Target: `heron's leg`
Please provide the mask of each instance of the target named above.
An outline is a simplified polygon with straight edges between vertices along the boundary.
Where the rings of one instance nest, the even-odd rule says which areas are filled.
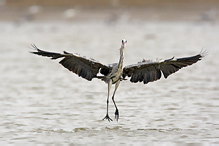
[[[114,104],[116,109],[115,114],[115,118],[118,122],[119,116],[119,112],[115,102],[114,99],[115,94],[118,87],[120,83],[120,81],[119,79],[116,83],[114,92],[112,98],[112,100]]]
[[[106,119],[110,122],[110,121],[114,121],[109,117],[108,113],[108,109],[109,99],[110,90],[112,85],[112,81],[111,78],[108,82],[108,89],[107,102],[107,111],[106,115],[103,119],[103,120]]]

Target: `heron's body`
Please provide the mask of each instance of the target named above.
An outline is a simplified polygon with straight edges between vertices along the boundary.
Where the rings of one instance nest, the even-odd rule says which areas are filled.
[[[118,64],[112,67],[112,72],[110,72],[110,74],[106,76],[106,81],[108,84],[108,80],[112,80],[112,84],[115,84],[120,78],[121,80],[122,72],[122,68],[119,68]]]
[[[102,64],[97,61],[93,59],[88,59],[75,54],[68,53],[64,51],[64,54],[43,51],[39,49],[34,45],[33,46],[37,51],[32,53],[43,56],[50,57],[53,59],[63,58],[59,63],[69,70],[77,74],[81,77],[90,81],[94,78],[100,79],[104,81],[108,84],[107,107],[107,115],[103,118],[109,120],[107,121],[112,121],[108,114],[109,95],[112,84],[115,84],[115,88],[112,96],[112,100],[114,104],[116,109],[115,113],[115,117],[118,121],[119,117],[119,112],[114,99],[115,94],[118,87],[120,83],[120,81],[125,80],[126,77],[131,77],[130,81],[134,83],[138,82],[142,82],[146,84],[160,79],[162,75],[166,78],[173,73],[177,72],[180,69],[187,66],[197,62],[203,57],[203,53],[194,56],[175,59],[174,57],[170,59],[157,61],[152,61],[144,60],[136,64],[131,65],[123,67],[124,53],[127,41],[122,39],[122,44],[120,50],[120,58],[118,63],[111,64],[107,66]],[[97,73],[100,73],[104,76],[98,76]]]

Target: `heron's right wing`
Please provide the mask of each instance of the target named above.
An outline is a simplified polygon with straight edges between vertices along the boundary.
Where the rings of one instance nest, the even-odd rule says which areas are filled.
[[[34,45],[31,46],[37,50],[36,52],[31,52],[31,53],[43,56],[50,57],[53,59],[63,58],[59,63],[61,64],[70,71],[74,72],[76,74],[80,77],[81,77],[90,81],[94,78],[96,77],[100,70],[101,68],[101,72],[100,73],[105,75],[109,69],[109,67],[104,65],[93,59],[88,59],[85,57],[81,57],[80,55],[76,54],[68,53],[64,51],[64,54],[49,52],[41,50]]]
[[[170,59],[158,61],[147,61],[145,60],[136,64],[124,67],[123,72],[123,78],[127,77],[125,76],[131,77],[130,81],[135,83],[138,82],[142,82],[142,80],[144,84],[147,84],[148,82],[152,82],[160,79],[162,74],[160,73],[162,72],[165,78],[166,78],[173,73],[177,72],[180,69],[189,65],[191,65],[195,63],[200,60],[203,56],[205,52],[199,54],[194,56],[181,58],[175,59],[174,57]]]

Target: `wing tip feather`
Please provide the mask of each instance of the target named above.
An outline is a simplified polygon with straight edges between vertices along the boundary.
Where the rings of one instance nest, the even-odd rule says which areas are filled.
[[[206,50],[204,50],[202,49],[199,54],[201,56],[200,59],[201,59],[208,55],[209,52]]]

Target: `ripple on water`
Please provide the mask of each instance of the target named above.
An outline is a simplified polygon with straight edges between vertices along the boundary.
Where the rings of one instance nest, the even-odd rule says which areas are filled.
[[[121,22],[114,26],[109,26],[104,23],[84,22],[38,22],[22,23],[18,26],[12,23],[0,24],[2,29],[7,31],[1,32],[0,38],[1,48],[2,49],[0,58],[1,66],[0,73],[2,77],[0,91],[0,119],[0,141],[5,141],[12,144],[30,142],[46,144],[94,144],[98,143],[103,145],[107,142],[112,145],[121,144],[131,144],[136,145],[151,142],[164,142],[168,141],[175,142],[219,142],[218,138],[219,132],[218,123],[219,99],[218,72],[219,72],[217,56],[219,54],[218,49],[219,28],[217,23],[213,24],[179,23],[161,22],[141,22],[135,23],[129,22],[125,23]],[[177,73],[170,76],[167,80],[163,78],[157,82],[150,83],[145,85],[141,83],[137,84],[131,84],[128,80],[121,83],[119,88],[115,97],[120,113],[120,117],[119,122],[111,122],[100,120],[105,116],[106,108],[107,85],[95,79],[90,82],[82,79],[63,68],[56,61],[30,54],[28,48],[33,41],[43,49],[60,52],[64,50],[71,52],[77,52],[94,58],[106,64],[118,60],[119,55],[117,47],[119,47],[117,42],[125,36],[129,37],[130,42],[126,50],[126,57],[124,63],[129,64],[139,62],[142,58],[151,59],[157,57],[165,59],[171,56],[181,57],[194,54],[200,51],[200,44],[209,48],[209,55],[195,65],[181,70]],[[155,40],[145,40],[147,30],[152,34],[156,34]],[[115,109],[110,98],[109,112],[110,116],[114,116]],[[55,33],[50,31],[53,27],[57,28]],[[8,44],[4,42],[11,42],[12,39],[15,42]],[[109,50],[113,54],[109,57]],[[181,37],[176,37],[179,33]],[[190,38],[188,38],[188,29]],[[83,32],[87,32],[85,36]]]

